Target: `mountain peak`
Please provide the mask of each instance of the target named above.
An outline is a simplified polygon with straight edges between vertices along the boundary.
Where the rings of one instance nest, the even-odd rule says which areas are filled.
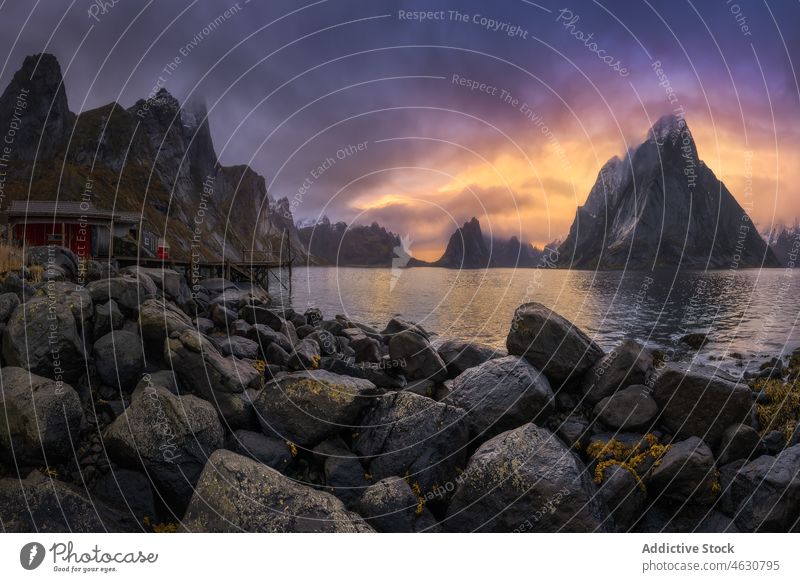
[[[26,57],[0,98],[0,126],[7,128],[15,115],[23,119],[14,143],[14,155],[20,159],[31,160],[37,157],[50,157],[69,136],[75,117],[69,110],[61,69],[58,60],[52,54],[42,53]]]
[[[655,141],[662,144],[668,140],[673,142],[682,136],[683,132],[687,134],[689,138],[693,140],[692,136],[684,117],[672,113],[661,116],[653,125],[648,133],[647,139],[650,141]]]

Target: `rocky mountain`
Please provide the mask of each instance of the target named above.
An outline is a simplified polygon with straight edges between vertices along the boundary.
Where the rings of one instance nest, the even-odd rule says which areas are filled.
[[[568,236],[559,248],[560,266],[587,269],[642,269],[656,267],[680,266],[694,268],[779,267],[778,259],[759,234],[747,214],[709,167],[700,160],[692,134],[684,120],[668,114],[657,121],[642,144],[628,152],[624,159],[614,157],[603,166],[585,204],[578,208]]]
[[[224,166],[219,163],[208,125],[205,107],[201,104],[180,104],[165,88],[127,108],[115,102],[77,115],[70,112],[59,62],[52,54],[27,56],[0,99],[0,126],[5,131],[14,120],[17,127],[7,172],[4,206],[11,200],[89,200],[98,208],[141,213],[142,227],[169,241],[173,257],[186,258],[196,249],[207,259],[222,257],[241,258],[244,249],[278,251],[285,231],[295,257],[307,256],[295,228],[287,199],[273,199],[267,192],[265,179],[246,165]]]
[[[431,266],[435,267],[472,269],[502,267],[534,267],[538,265],[542,256],[542,251],[528,243],[523,243],[515,236],[507,240],[483,236],[479,220],[474,217],[451,235],[444,253],[437,261],[429,262],[413,259],[409,262],[409,266]]]
[[[789,266],[793,268],[800,268],[800,224],[796,223],[793,227],[783,227],[773,230],[768,237],[770,247],[783,266]]]
[[[327,216],[298,229],[299,239],[312,256],[327,265],[350,266],[391,267],[394,259],[398,259],[404,250],[400,237],[375,223],[369,226],[361,225],[348,225],[344,222],[331,223]]]

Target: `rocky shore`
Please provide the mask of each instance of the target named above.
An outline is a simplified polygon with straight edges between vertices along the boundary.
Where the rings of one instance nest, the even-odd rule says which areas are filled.
[[[800,430],[800,350],[785,363],[776,358],[745,384],[710,366],[680,364],[629,339],[607,353],[567,320],[536,302],[520,305],[508,327],[507,354],[467,341],[436,341],[423,327],[396,317],[382,331],[338,315],[276,307],[265,291],[207,279],[194,292],[175,271],[134,267],[118,271],[91,261],[84,273],[75,255],[63,249],[32,249],[28,268],[0,275],[0,329],[2,336],[0,423],[0,523],[4,531],[297,532],[739,532],[800,530]]]

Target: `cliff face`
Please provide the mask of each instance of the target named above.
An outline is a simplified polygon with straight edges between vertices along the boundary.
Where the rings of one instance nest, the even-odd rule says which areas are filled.
[[[784,227],[778,229],[770,235],[770,246],[777,258],[783,266],[795,268],[800,268],[800,225],[796,224],[791,227]]]
[[[699,158],[691,132],[682,119],[670,115],[661,118],[648,133],[647,139],[638,147],[630,151],[624,160],[614,158],[605,164],[584,205],[578,208],[568,236],[559,249],[561,266],[577,268],[639,269],[680,265],[689,268],[772,267],[780,264],[747,215],[725,186]]]
[[[299,238],[308,251],[322,263],[327,265],[350,266],[391,267],[394,259],[398,259],[403,251],[400,237],[375,223],[369,226],[359,225],[349,226],[344,222],[331,223],[326,217],[319,223],[299,229]]]
[[[542,251],[527,243],[521,243],[516,236],[506,240],[484,237],[478,218],[474,217],[451,235],[444,253],[437,261],[429,262],[413,259],[408,266],[430,266],[456,269],[461,268],[468,269],[495,268],[534,267],[538,265],[542,256]]]
[[[164,89],[127,109],[114,103],[76,115],[70,112],[58,61],[51,55],[28,56],[0,99],[0,127],[9,127],[22,89],[29,89],[28,104],[21,117],[9,165],[6,200],[79,200],[88,196],[96,207],[141,213],[144,228],[168,240],[175,258],[186,258],[196,244],[205,258],[241,258],[243,250],[278,250],[284,230],[288,230],[294,255],[302,259],[307,254],[294,227],[287,200],[273,200],[267,192],[264,178],[246,166],[220,166],[217,158],[203,105],[182,105]]]

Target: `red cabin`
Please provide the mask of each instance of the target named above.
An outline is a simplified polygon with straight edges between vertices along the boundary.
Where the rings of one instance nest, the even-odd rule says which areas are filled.
[[[115,212],[95,209],[92,204],[84,202],[13,201],[4,214],[8,227],[9,236],[14,243],[29,246],[55,245],[69,248],[80,258],[97,258],[114,256],[113,241],[115,237],[124,237],[129,234],[135,235],[139,224],[139,217],[136,213],[126,212]]]

